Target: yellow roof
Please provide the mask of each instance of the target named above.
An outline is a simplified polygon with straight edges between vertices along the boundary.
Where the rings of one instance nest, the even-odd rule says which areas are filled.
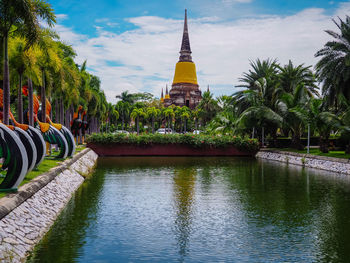
[[[178,62],[176,65],[174,78],[173,80],[173,84],[180,83],[189,83],[198,85],[197,81],[196,70],[195,64],[192,62]]]

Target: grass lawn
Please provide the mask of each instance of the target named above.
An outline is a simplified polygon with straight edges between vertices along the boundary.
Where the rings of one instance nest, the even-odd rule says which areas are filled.
[[[322,153],[319,149],[311,148],[310,150],[310,154],[314,155],[330,157],[341,158],[349,159],[350,158],[350,154],[345,154],[345,152],[343,151],[329,151],[329,153]],[[306,154],[307,153],[307,149],[302,150],[298,150],[290,148],[286,148],[282,149],[279,150],[283,151],[287,151],[292,152],[302,153]]]
[[[31,172],[26,175],[24,179],[20,185],[21,186],[29,182],[33,179],[42,174],[48,171],[52,168],[57,166],[63,162],[65,160],[63,159],[56,159],[52,157],[48,156],[49,157],[45,157],[44,159],[37,168],[33,169]],[[77,146],[76,151],[77,154],[86,148],[84,144],[84,146],[79,145],[81,146]],[[6,193],[0,193],[0,198],[5,196],[8,194]]]

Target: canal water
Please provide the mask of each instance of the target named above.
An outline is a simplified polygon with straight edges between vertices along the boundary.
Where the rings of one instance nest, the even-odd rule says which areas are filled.
[[[37,247],[27,262],[349,262],[350,258],[350,181],[349,177],[337,175],[332,173],[273,162],[244,158],[133,158],[100,158],[95,172],[80,188],[58,219],[54,226]]]

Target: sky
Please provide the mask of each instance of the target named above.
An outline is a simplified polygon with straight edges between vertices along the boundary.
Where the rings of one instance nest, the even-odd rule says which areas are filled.
[[[239,89],[239,78],[250,69],[249,62],[258,59],[276,58],[281,65],[287,64],[290,59],[295,65],[314,66],[317,61],[314,55],[331,37],[323,31],[327,29],[338,30],[331,19],[345,18],[346,14],[350,15],[350,1],[304,0],[149,0],[87,0],[83,1],[73,0],[50,0],[57,17],[55,28],[65,43],[73,46],[77,53],[76,61],[80,64],[87,60],[88,70],[101,79],[101,85],[109,102],[116,103],[115,96],[126,90],[130,92],[149,92],[160,98],[161,89],[167,85],[171,86],[181,44],[185,7],[188,11],[189,34],[193,60],[196,65],[198,82],[202,91],[206,90],[208,85],[215,96],[230,95]]]

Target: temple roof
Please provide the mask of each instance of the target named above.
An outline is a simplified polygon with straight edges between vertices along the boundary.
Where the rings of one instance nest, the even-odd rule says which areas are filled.
[[[191,51],[189,37],[187,21],[187,9],[185,9],[184,27],[182,41],[180,53],[180,57],[179,61],[182,62],[192,62]]]

